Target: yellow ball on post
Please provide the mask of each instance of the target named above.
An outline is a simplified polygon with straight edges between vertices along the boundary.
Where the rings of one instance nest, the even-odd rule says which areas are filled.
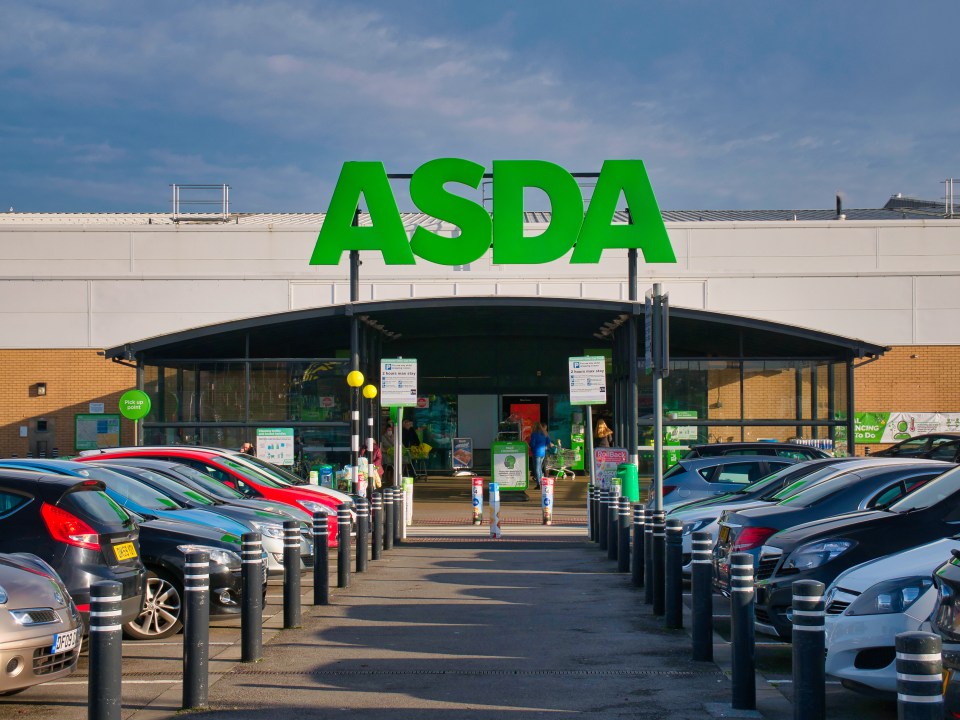
[[[346,378],[347,384],[351,387],[355,388],[359,388],[364,382],[364,375],[359,371],[355,370],[348,373]]]
[[[366,399],[372,399],[376,397],[378,393],[376,386],[369,384],[363,387],[362,393]]]

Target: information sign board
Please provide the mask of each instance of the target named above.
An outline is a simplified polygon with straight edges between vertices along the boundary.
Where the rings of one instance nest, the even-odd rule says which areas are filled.
[[[388,407],[416,407],[418,402],[417,389],[417,359],[381,359],[380,397],[382,405]]]
[[[492,481],[498,484],[501,491],[519,491],[526,490],[528,483],[528,476],[527,459],[528,447],[526,443],[520,442],[494,442],[491,449],[492,461]]]
[[[594,448],[595,469],[595,484],[602,490],[611,490],[611,480],[616,477],[617,469],[620,464],[628,462],[628,453],[626,449],[622,448]]]
[[[587,356],[583,357],[572,357],[568,360],[570,405],[602,405],[606,403],[606,375],[605,358],[601,356]]]
[[[75,419],[75,447],[76,451],[120,447],[120,414],[76,414]]]
[[[257,457],[277,465],[293,466],[295,460],[294,449],[294,430],[290,428],[256,428],[256,453]]]

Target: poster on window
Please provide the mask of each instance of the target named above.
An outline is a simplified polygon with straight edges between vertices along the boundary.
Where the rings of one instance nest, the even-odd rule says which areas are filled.
[[[292,466],[295,460],[294,447],[294,430],[290,428],[257,428],[256,456],[276,465]]]

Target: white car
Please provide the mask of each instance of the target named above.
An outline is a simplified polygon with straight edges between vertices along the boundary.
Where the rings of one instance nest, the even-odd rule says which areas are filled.
[[[895,694],[897,682],[895,640],[897,634],[909,631],[931,632],[930,618],[937,601],[937,593],[932,580],[933,571],[951,557],[951,550],[960,548],[960,539],[947,538],[872,560],[849,569],[840,574],[825,592],[826,618],[826,673],[837,678],[847,688],[870,694],[885,693]]]

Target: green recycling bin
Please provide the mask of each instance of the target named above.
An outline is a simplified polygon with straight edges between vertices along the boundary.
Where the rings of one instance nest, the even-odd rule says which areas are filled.
[[[626,497],[633,503],[639,502],[638,468],[636,464],[630,463],[620,463],[617,468],[617,475],[621,481],[622,494]]]

